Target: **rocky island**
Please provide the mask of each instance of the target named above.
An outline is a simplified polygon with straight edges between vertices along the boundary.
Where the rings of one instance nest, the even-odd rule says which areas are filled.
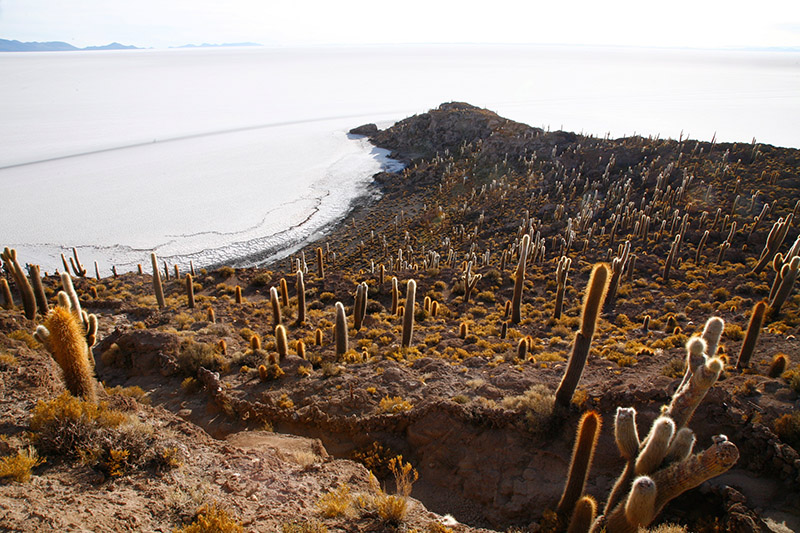
[[[167,265],[147,256],[138,272],[99,279],[73,254],[60,273],[42,272],[6,248],[0,291],[0,413],[0,527],[9,531],[124,531],[405,532],[552,531],[791,531],[800,528],[800,415],[796,409],[800,390],[800,295],[795,283],[800,267],[798,150],[758,144],[634,137],[609,139],[532,128],[467,104],[449,103],[381,130],[371,124],[353,129],[407,164],[402,172],[375,175],[375,199],[356,208],[331,234],[267,268],[194,269],[194,265]]]

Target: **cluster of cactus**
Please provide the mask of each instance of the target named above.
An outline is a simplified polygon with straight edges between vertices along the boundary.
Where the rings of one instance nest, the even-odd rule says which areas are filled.
[[[13,277],[20,295],[23,305],[25,315],[29,320],[33,320],[37,311],[36,299],[33,288],[17,258],[16,250],[6,247],[0,256],[4,262],[5,268]],[[10,302],[10,292],[4,291],[6,300]]]
[[[647,436],[641,441],[636,426],[636,411],[632,408],[617,408],[614,432],[617,446],[626,463],[607,500],[602,514],[595,518],[597,503],[589,496],[580,496],[583,491],[601,424],[599,415],[593,412],[585,413],[580,422],[567,481],[556,511],[565,520],[570,519],[569,531],[577,533],[608,531],[616,533],[632,533],[649,525],[668,502],[684,492],[728,470],[739,458],[738,448],[723,435],[714,437],[712,446],[699,453],[692,455],[696,439],[692,430],[686,427],[691,417],[711,386],[716,382],[723,367],[722,361],[715,356],[724,325],[720,318],[712,318],[707,322],[702,336],[690,338],[687,344],[687,366],[685,375],[670,403],[653,423]]]
[[[62,370],[65,384],[70,393],[92,402],[96,401],[96,383],[94,377],[94,360],[90,351],[96,340],[97,328],[97,317],[93,314],[88,314],[81,309],[80,302],[68,273],[61,273],[63,290],[57,294],[58,303],[47,315],[42,325],[38,325],[33,335],[51,354]]]

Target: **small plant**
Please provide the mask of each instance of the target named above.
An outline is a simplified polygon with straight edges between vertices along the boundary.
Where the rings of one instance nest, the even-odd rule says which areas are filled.
[[[175,530],[175,533],[244,533],[245,531],[241,524],[230,516],[226,510],[219,508],[215,503],[208,506],[203,506],[198,511],[195,520],[190,524],[182,528]]]
[[[410,410],[413,408],[412,404],[399,396],[391,397],[387,396],[380,400],[379,407],[379,411],[382,413],[390,413],[392,414]]]
[[[773,428],[776,434],[785,442],[789,444],[796,449],[800,448],[800,412],[795,412],[790,414],[785,414],[777,418],[773,424]]]
[[[402,455],[399,455],[389,461],[389,468],[395,479],[396,494],[392,495],[380,494],[376,501],[376,508],[380,517],[384,522],[396,524],[402,521],[406,515],[408,498],[411,493],[413,484],[418,480],[418,472],[414,469],[410,463],[404,463]]]
[[[0,479],[10,479],[16,482],[24,483],[30,480],[32,473],[32,469],[44,463],[44,459],[39,457],[35,449],[29,447],[28,449],[19,451],[16,455],[0,458]]]
[[[282,524],[282,533],[327,533],[328,529],[325,524],[315,519],[310,519],[309,521],[300,523],[298,522],[286,522]]]
[[[341,484],[338,488],[322,496],[317,503],[317,507],[322,515],[327,518],[333,518],[346,515],[352,509],[353,501],[350,492],[350,487],[346,484]]]

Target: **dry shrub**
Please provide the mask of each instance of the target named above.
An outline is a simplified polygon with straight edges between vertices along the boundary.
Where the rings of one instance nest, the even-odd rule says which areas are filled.
[[[553,412],[555,401],[555,396],[547,387],[541,384],[536,384],[520,396],[507,397],[502,400],[502,406],[506,409],[521,411],[524,415],[526,420],[533,431],[540,431],[546,429],[551,418]]]
[[[0,458],[0,479],[5,479],[7,478],[20,483],[24,483],[30,480],[32,473],[32,469],[42,464],[46,461],[39,457],[35,449],[30,448],[19,451],[16,455]]]
[[[217,507],[215,503],[209,506],[203,506],[197,513],[195,520],[190,524],[180,529],[176,530],[176,533],[244,533],[245,529],[224,510]]]
[[[785,442],[789,444],[796,449],[800,449],[800,412],[795,412],[790,414],[785,414],[779,417],[774,421],[773,426],[776,434]]]
[[[353,500],[350,493],[350,487],[346,484],[342,484],[336,489],[323,495],[316,504],[322,516],[329,518],[333,518],[346,515],[351,511],[353,504]]]

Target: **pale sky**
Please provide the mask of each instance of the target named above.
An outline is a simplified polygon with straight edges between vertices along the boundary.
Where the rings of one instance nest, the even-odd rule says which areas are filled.
[[[770,47],[800,47],[800,0],[723,1],[711,0],[574,0],[570,1],[452,0],[280,0],[0,0],[0,38],[24,41],[63,40],[80,47],[107,44],[113,41],[144,47],[162,47],[204,43],[255,42],[268,45],[428,43],[523,43],[715,48]]]

